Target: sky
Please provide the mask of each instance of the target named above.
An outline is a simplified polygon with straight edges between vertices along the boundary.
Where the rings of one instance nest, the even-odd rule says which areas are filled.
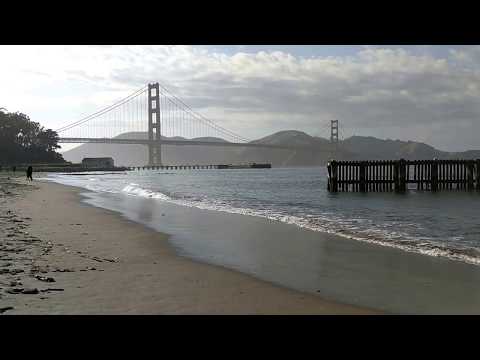
[[[354,135],[425,142],[445,151],[462,151],[468,149],[479,149],[480,120],[480,46],[371,46],[282,46],[278,45],[140,46],[20,46],[0,45],[0,107],[12,112],[19,111],[48,128],[56,129],[105,107],[150,82],[162,83],[196,110],[222,126],[249,139],[257,139],[277,131],[293,129],[328,138],[328,123],[338,118],[342,137]]]

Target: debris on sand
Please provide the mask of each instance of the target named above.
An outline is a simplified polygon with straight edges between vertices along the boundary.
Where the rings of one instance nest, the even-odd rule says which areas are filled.
[[[55,278],[51,276],[51,270],[62,272],[75,272],[70,268],[53,267],[43,262],[50,262],[51,258],[43,258],[44,255],[50,255],[59,246],[67,252],[73,252],[69,246],[42,239],[30,233],[32,217],[26,216],[19,211],[8,209],[12,197],[19,194],[6,191],[7,186],[12,186],[18,188],[19,184],[5,181],[5,177],[0,174],[0,314],[19,307],[14,303],[5,303],[9,296],[15,297],[17,301],[28,303],[28,297],[35,301],[39,296],[42,300],[50,298],[49,293],[65,291],[63,288],[51,288],[41,289],[51,284],[56,284]],[[45,284],[35,283],[33,278]],[[24,190],[31,190],[30,185]],[[29,297],[24,295],[37,295]]]
[[[44,267],[39,266],[37,265],[33,265],[30,271],[31,274],[39,273],[47,273],[49,272],[48,268]],[[48,267],[48,265],[46,266]]]
[[[10,272],[9,273],[12,275],[16,275],[20,273],[22,273],[25,271],[22,269],[12,269],[8,271]]]
[[[64,289],[62,288],[49,288],[45,289],[42,289],[41,292],[45,292],[58,291],[64,291]]]
[[[70,269],[66,268],[62,269],[63,268],[57,268],[51,272],[75,272],[75,270]]]
[[[7,289],[6,292],[12,294],[16,294],[23,293],[21,292],[25,289],[21,288],[14,288],[12,289]]]
[[[39,292],[40,291],[36,288],[29,288],[27,289],[23,289],[22,294],[38,294]]]
[[[4,269],[0,269],[0,275],[3,274],[7,274],[16,275],[25,271],[21,269],[8,269],[2,268]]]

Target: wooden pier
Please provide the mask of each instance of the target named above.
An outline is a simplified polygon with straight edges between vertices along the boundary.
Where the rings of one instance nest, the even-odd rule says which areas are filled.
[[[403,192],[410,189],[430,191],[453,190],[461,190],[465,191],[480,190],[480,159],[472,160],[402,160],[372,161],[330,161],[327,166],[328,174],[327,189],[331,192]]]
[[[150,165],[130,167],[129,170],[179,170],[202,169],[256,169],[271,168],[271,164],[259,164],[253,163],[251,164],[240,164],[236,165],[232,164],[227,164],[205,165]]]
[[[137,166],[129,168],[132,170],[177,170],[198,169],[217,169],[219,165],[146,165],[144,166]]]

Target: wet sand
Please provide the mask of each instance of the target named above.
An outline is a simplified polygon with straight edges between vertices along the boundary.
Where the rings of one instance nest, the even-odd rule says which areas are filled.
[[[183,206],[153,199],[116,193],[100,193],[85,191],[81,195],[87,203],[117,212],[129,219],[170,235],[169,242],[178,254],[202,262],[226,267],[268,282],[327,299],[357,306],[383,310],[388,313],[403,314],[480,314],[480,266],[465,263],[442,257],[429,256],[347,238],[332,234],[305,229],[294,225],[254,216],[242,215]]]
[[[28,184],[22,179],[13,184],[4,177],[0,179],[0,313],[7,314],[374,314],[380,312],[323,299],[319,296],[295,291],[231,270],[216,266],[197,262],[178,256],[168,242],[168,236],[126,219],[116,213],[81,203],[78,189],[55,184],[36,181]]]

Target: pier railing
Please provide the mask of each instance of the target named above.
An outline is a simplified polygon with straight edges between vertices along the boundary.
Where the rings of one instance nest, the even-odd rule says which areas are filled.
[[[411,189],[432,191],[449,190],[480,190],[480,159],[472,160],[402,160],[364,161],[332,161],[327,164],[328,176],[327,189],[331,192],[388,192],[392,191],[401,192]]]

